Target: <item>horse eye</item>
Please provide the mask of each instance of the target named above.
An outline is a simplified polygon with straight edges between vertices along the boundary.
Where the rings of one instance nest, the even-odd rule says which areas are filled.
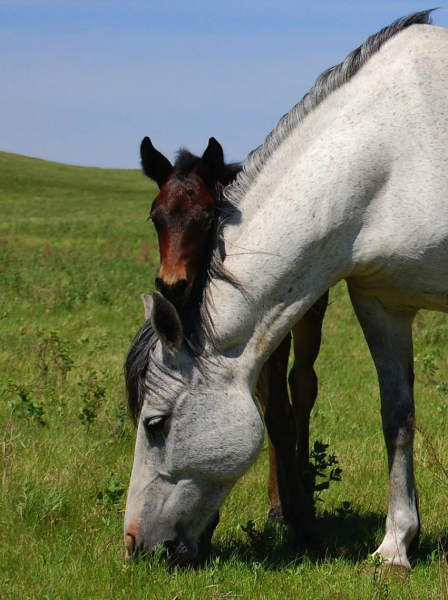
[[[149,218],[152,222],[156,230],[157,232],[159,227],[158,221],[155,217],[150,214],[149,217]]]
[[[213,222],[213,217],[207,217],[202,223],[202,228],[207,229],[209,229],[211,226]]]
[[[156,416],[145,418],[143,422],[145,427],[149,433],[153,435],[157,435],[163,433],[167,423],[168,419],[168,415],[159,415],[161,416]]]

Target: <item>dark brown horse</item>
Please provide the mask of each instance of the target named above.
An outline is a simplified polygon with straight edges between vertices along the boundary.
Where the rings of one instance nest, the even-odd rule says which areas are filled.
[[[191,302],[195,285],[201,289],[200,275],[205,272],[210,261],[216,227],[220,213],[218,198],[222,188],[234,180],[241,168],[240,164],[225,164],[222,146],[212,137],[202,157],[195,156],[185,149],[179,151],[174,165],[155,148],[149,138],[145,136],[141,145],[142,168],[145,174],[157,183],[160,191],[153,202],[150,214],[158,235],[160,256],[160,268],[156,281],[156,288],[180,310]],[[327,292],[292,329],[295,360],[288,379],[287,372],[292,334],[288,334],[264,366],[257,387],[258,396],[263,407],[269,439],[270,472],[268,488],[271,518],[288,521],[293,526],[299,539],[310,536],[310,531],[303,531],[303,513],[311,510],[309,499],[310,490],[303,481],[303,468],[308,464],[309,450],[309,419],[317,394],[317,378],[313,367],[320,348],[322,323],[328,300]],[[288,393],[288,380],[291,394],[291,402]],[[298,520],[300,513],[302,518],[300,528]]]

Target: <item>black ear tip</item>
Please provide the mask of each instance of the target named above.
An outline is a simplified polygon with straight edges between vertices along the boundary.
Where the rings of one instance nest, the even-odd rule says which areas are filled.
[[[177,312],[173,304],[166,299],[160,292],[154,291],[152,295],[153,301],[153,307],[151,317],[153,328],[162,340],[168,347],[172,351],[179,351],[183,342],[183,328]]]
[[[153,300],[156,302],[169,302],[158,290],[154,290],[152,293]]]
[[[173,304],[160,293],[159,291],[155,290],[152,294],[153,303],[155,307],[159,310],[163,311],[164,316],[168,315],[177,314],[177,312]]]
[[[209,138],[209,142],[208,144],[209,148],[213,148],[217,150],[220,149],[222,152],[222,147],[221,145],[215,137],[211,137]]]
[[[203,154],[202,159],[209,165],[217,166],[216,165],[222,166],[224,162],[224,155],[222,147],[215,137],[211,137],[207,147]]]
[[[142,150],[148,148],[153,148],[153,146],[151,140],[148,136],[145,136],[142,141],[140,146]]]
[[[159,188],[160,189],[170,176],[172,166],[169,160],[154,147],[149,137],[146,136],[141,142],[140,149],[141,162],[144,174],[151,179],[156,182]]]

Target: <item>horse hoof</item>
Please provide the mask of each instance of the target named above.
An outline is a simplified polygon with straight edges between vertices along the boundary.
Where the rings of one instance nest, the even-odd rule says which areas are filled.
[[[414,555],[414,556],[418,553],[420,544],[420,527],[419,525],[419,530],[410,543],[408,550],[408,555]]]
[[[385,581],[390,580],[399,580],[397,579],[405,580],[411,572],[410,566],[403,565],[390,563],[384,563],[378,567],[374,567],[370,566],[367,570],[369,573],[375,577],[379,577]]]
[[[287,522],[283,513],[282,508],[280,504],[274,506],[269,510],[268,517],[271,520],[277,523],[284,524],[288,523]]]
[[[308,529],[305,531],[301,530],[299,534],[295,529],[296,538],[296,542],[297,548],[303,551],[310,552],[314,553],[320,556],[325,554],[324,549],[319,539],[314,531]]]
[[[382,568],[382,573],[384,577],[394,579],[403,579],[403,580],[407,578],[410,572],[410,568],[404,565],[390,564],[392,565],[385,564]]]
[[[199,545],[200,551],[198,555],[198,561],[200,562],[204,560],[211,553],[212,541],[212,537],[216,528],[219,523],[219,512],[217,512],[201,534],[199,538]]]

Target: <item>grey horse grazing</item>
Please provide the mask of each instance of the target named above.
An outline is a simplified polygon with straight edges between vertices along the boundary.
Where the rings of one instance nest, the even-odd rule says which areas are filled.
[[[216,251],[224,267],[207,285],[195,338],[185,341],[181,319],[173,306],[158,293],[144,298],[147,320],[131,350],[127,382],[139,386],[141,404],[134,460],[125,515],[125,539],[128,557],[164,542],[175,561],[188,561],[195,555],[200,535],[234,484],[258,456],[263,440],[263,421],[252,394],[262,365],[285,335],[325,291],[340,280],[346,280],[350,296],[376,366],[380,386],[382,422],[389,462],[390,492],[385,537],[376,552],[388,563],[409,569],[408,548],[418,534],[419,522],[413,474],[413,357],[411,324],[420,308],[448,312],[448,31],[428,25],[430,10],[403,18],[370,38],[340,65],[322,74],[309,94],[281,120],[262,146],[247,158],[243,172],[224,194],[229,210]]]

